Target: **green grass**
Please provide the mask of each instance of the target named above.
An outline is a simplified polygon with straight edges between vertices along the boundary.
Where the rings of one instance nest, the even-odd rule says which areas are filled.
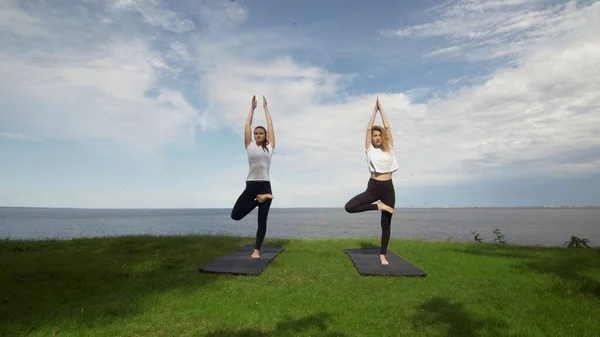
[[[342,249],[378,244],[378,240],[267,240],[265,244],[279,244],[286,248],[260,276],[215,275],[199,273],[197,267],[253,241],[246,238],[191,236],[176,237],[131,237],[45,241],[0,241],[0,336],[372,336],[600,336],[600,250],[392,240],[389,249],[428,272],[427,278],[412,278],[360,276]]]

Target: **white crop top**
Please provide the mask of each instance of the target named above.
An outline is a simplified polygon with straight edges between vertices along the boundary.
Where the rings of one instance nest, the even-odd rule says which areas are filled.
[[[393,172],[399,169],[399,167],[393,148],[390,153],[385,152],[382,150],[371,145],[366,152],[368,166],[371,173],[388,173]]]
[[[251,142],[247,147],[247,151],[249,166],[249,172],[247,177],[247,181],[270,181],[270,174],[269,172],[270,168],[271,158],[273,154],[273,149],[270,143],[267,146],[268,152],[260,146],[258,146],[255,142]]]

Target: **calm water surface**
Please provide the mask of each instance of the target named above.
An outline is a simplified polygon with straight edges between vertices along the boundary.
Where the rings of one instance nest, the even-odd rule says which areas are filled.
[[[59,239],[146,234],[155,235],[218,234],[249,236],[255,235],[257,214],[256,210],[237,223],[229,217],[230,209],[130,209],[116,210],[17,208],[0,208],[0,238],[21,239]],[[508,243],[533,245],[560,246],[573,235],[591,240],[591,245],[600,247],[600,208],[479,208],[475,209],[397,209],[392,221],[392,238],[435,240],[445,240],[452,238],[457,241],[473,241],[472,231],[478,231],[485,242],[492,242],[495,237],[492,230],[499,227]],[[378,238],[380,234],[380,212],[368,212],[348,215],[343,209],[282,209],[272,208],[268,223],[267,237],[292,238]]]

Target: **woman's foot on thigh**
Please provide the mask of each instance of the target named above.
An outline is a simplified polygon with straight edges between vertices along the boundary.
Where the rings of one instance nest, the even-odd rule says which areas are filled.
[[[274,199],[274,196],[271,194],[258,194],[257,197],[256,196],[258,202],[261,203],[267,200],[268,199]]]
[[[388,212],[392,214],[394,213],[394,209],[391,207],[387,205],[380,201],[376,201],[378,202],[376,203],[379,210],[387,211]]]

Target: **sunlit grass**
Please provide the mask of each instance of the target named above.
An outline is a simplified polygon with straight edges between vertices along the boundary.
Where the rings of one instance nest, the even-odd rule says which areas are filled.
[[[253,241],[245,238],[194,236],[161,237],[139,236],[131,237],[45,241],[0,241],[0,334],[4,336],[259,336],[315,336],[596,336],[600,335],[600,251],[596,249],[575,249],[392,240],[389,249],[427,272],[427,278],[415,278],[360,276],[343,250],[367,244],[378,244],[377,240],[268,240],[264,243],[282,245],[286,248],[259,276],[213,275],[198,272],[198,267]]]

